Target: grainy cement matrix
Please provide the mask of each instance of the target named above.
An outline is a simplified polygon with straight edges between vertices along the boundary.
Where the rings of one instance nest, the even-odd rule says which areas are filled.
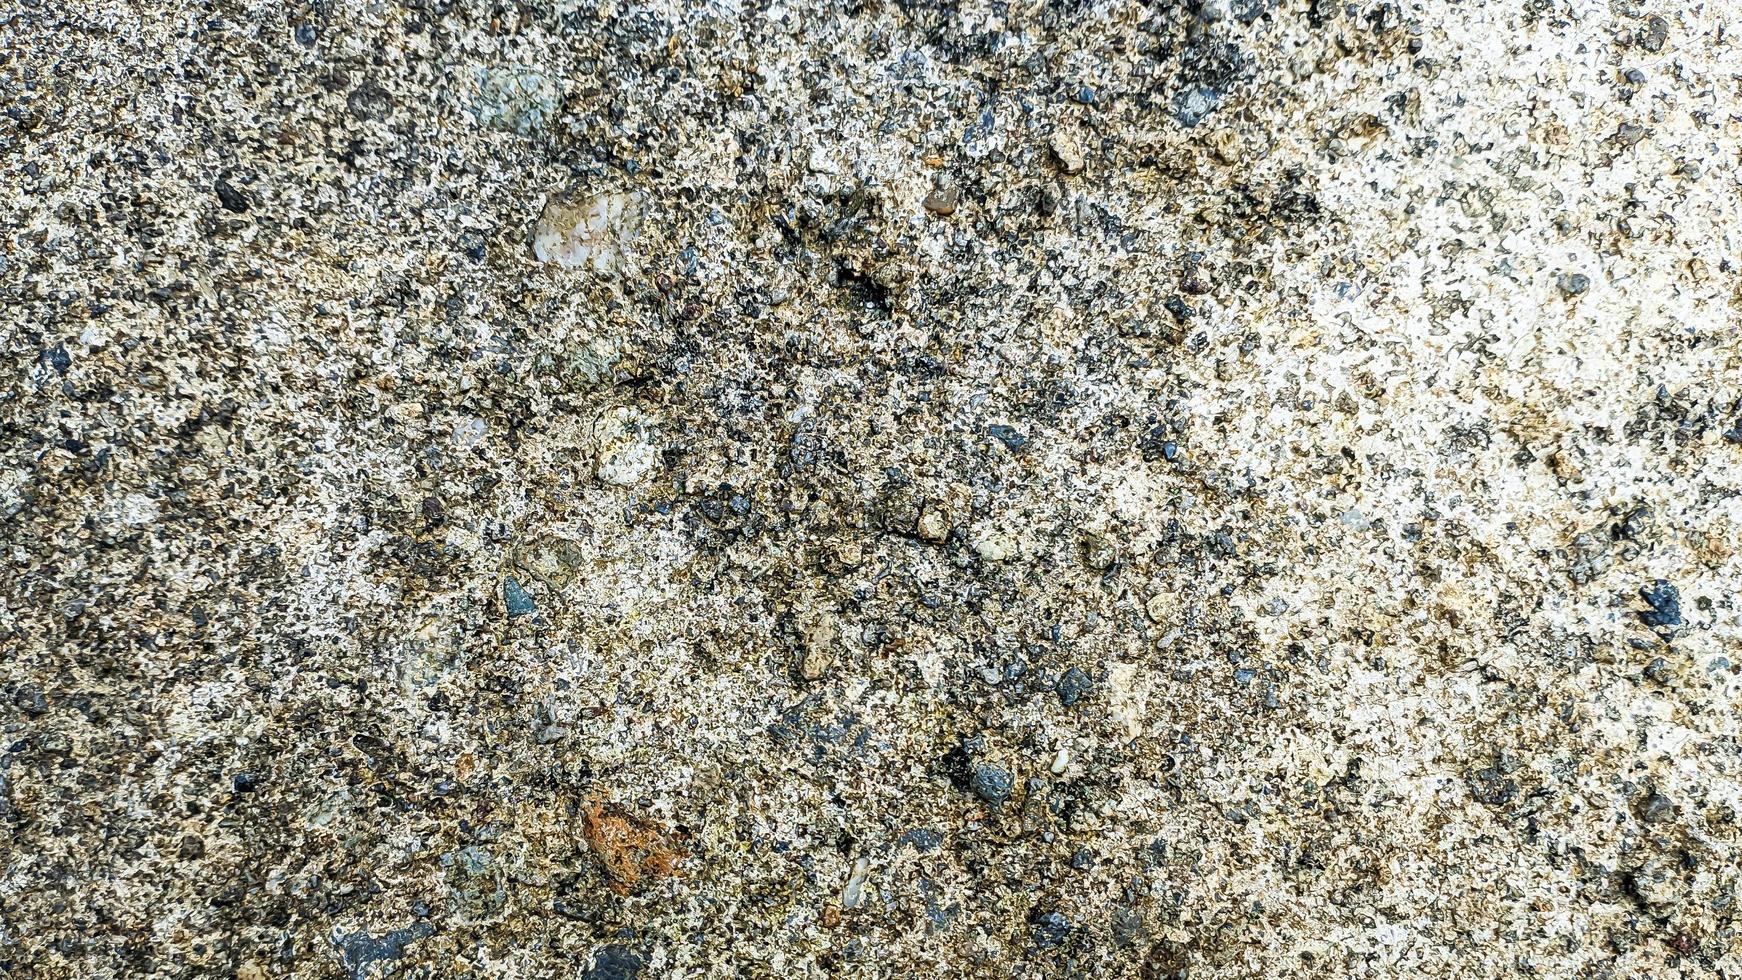
[[[25,978],[1306,977],[1742,977],[1742,869],[1742,289],[1742,4],[1710,2],[1217,0],[475,3],[428,1],[158,5],[117,0],[0,2],[0,339],[0,976]]]

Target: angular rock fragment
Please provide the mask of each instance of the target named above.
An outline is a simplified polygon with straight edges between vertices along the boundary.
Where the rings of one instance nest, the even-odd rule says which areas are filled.
[[[616,803],[594,803],[582,812],[582,836],[610,882],[610,886],[618,895],[627,895],[651,880],[676,875],[685,854],[658,824],[634,815]]]

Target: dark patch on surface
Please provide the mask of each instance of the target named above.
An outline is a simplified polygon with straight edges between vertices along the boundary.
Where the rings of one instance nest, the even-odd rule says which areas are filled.
[[[409,926],[393,930],[378,937],[361,932],[335,937],[334,942],[339,951],[342,964],[353,980],[367,980],[369,969],[374,964],[392,962],[402,958],[408,944],[432,935],[435,928],[428,922],[418,922]]]
[[[1012,452],[1020,451],[1026,446],[1029,440],[1023,433],[1011,426],[1002,424],[994,424],[987,426],[986,432],[996,439]]]
[[[627,947],[619,945],[606,945],[597,950],[591,963],[582,975],[582,980],[638,980],[647,962],[639,953]]]

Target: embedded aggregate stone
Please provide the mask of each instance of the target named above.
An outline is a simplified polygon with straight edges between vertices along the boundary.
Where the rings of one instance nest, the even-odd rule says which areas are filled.
[[[0,592],[0,977],[79,978],[1193,977],[1742,977],[1742,653],[1741,19],[1736,3],[1277,0],[723,3],[143,3],[19,0],[0,15]]]

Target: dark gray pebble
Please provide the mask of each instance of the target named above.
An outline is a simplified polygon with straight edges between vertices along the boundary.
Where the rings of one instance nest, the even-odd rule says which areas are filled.
[[[1639,613],[1640,620],[1651,627],[1672,627],[1682,625],[1683,621],[1681,613],[1679,591],[1676,586],[1659,578],[1653,584],[1640,588],[1640,597],[1652,608],[1648,611]]]
[[[1004,769],[984,763],[978,763],[973,766],[969,784],[971,790],[982,799],[990,803],[999,804],[1008,801],[1012,793],[1014,782],[1013,776]]]
[[[1066,707],[1074,707],[1093,689],[1093,682],[1085,672],[1076,667],[1070,667],[1059,680],[1055,689],[1060,702]]]
[[[1069,922],[1059,911],[1037,912],[1030,919],[1034,941],[1040,948],[1054,948],[1064,943],[1072,929]]]
[[[1013,427],[1002,424],[994,424],[987,427],[986,432],[1005,445],[1006,448],[1013,452],[1019,451],[1025,447],[1029,438]]]
[[[605,945],[598,950],[591,964],[582,975],[582,980],[638,980],[645,965],[645,960],[635,951],[620,945]]]
[[[504,584],[503,591],[505,604],[507,612],[510,617],[516,617],[533,613],[536,607],[532,599],[514,579],[507,579]]]

